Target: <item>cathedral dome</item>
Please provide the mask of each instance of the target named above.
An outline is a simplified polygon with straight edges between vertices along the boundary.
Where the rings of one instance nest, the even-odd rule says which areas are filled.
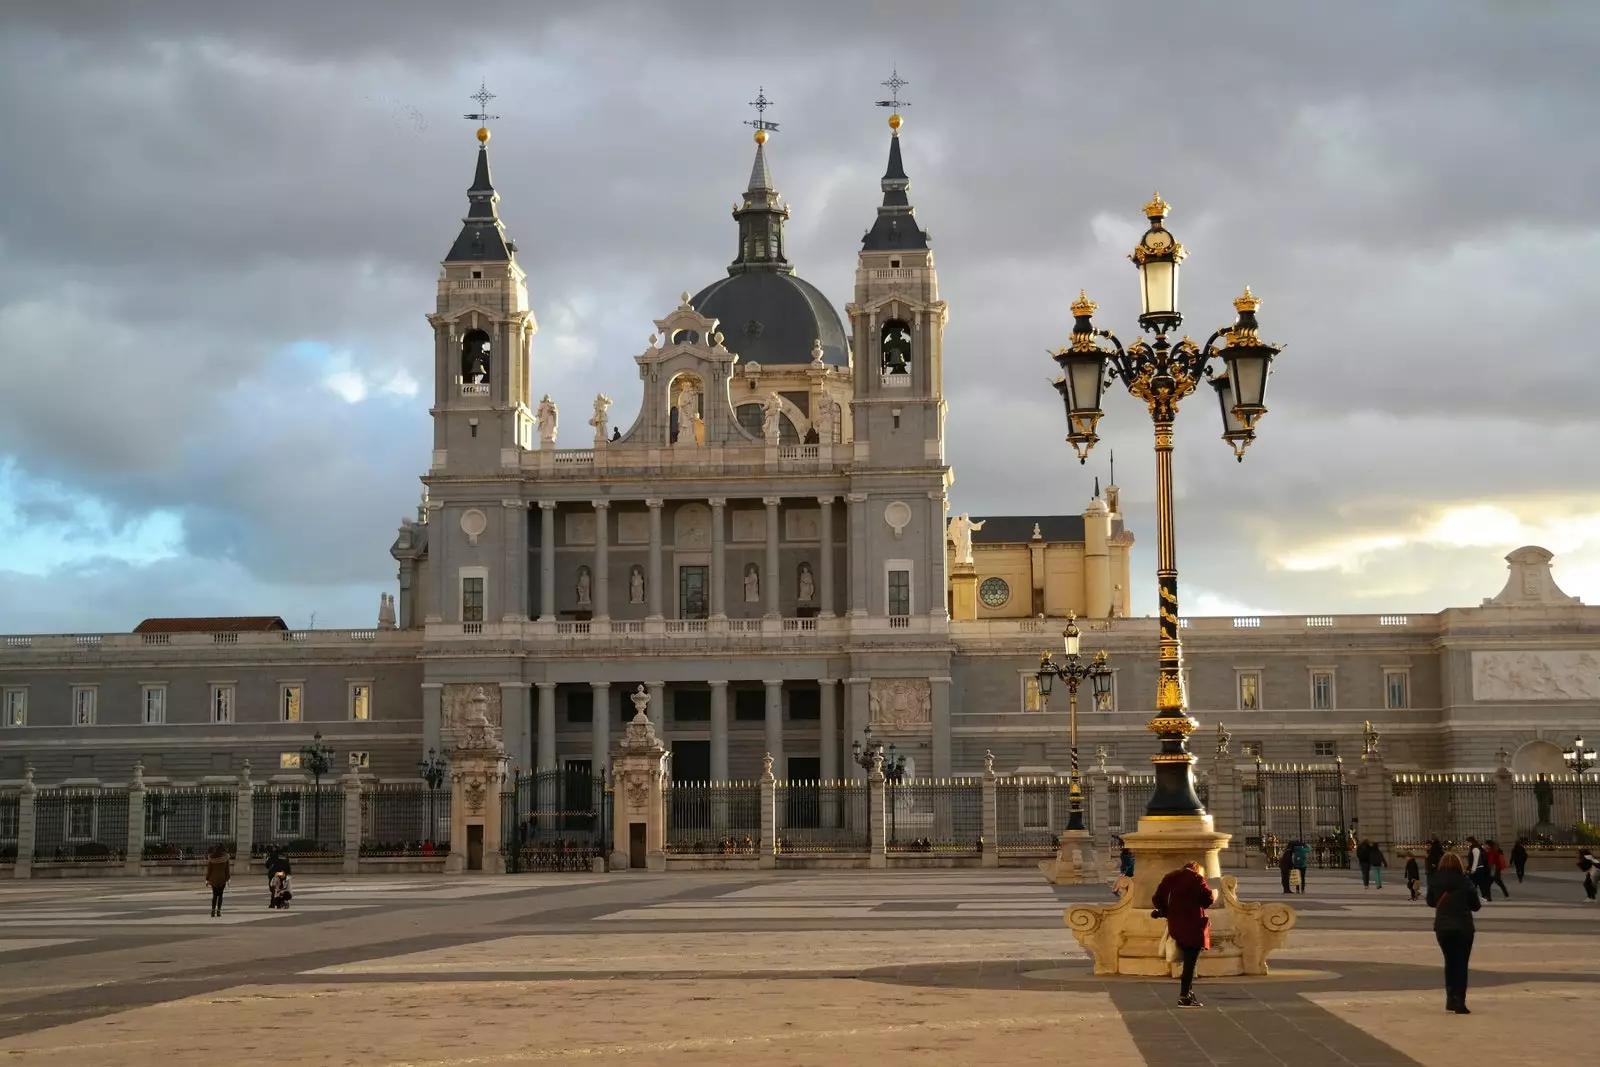
[[[821,341],[823,363],[841,367],[849,364],[848,341],[839,313],[816,287],[793,274],[770,271],[751,271],[731,275],[702,289],[689,301],[700,314],[719,320],[725,345],[745,362],[766,365],[810,364],[814,342]]]

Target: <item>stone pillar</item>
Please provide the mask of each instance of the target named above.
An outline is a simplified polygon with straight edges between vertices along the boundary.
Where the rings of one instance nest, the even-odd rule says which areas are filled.
[[[665,745],[665,711],[664,682],[658,681],[647,682],[649,703],[648,714],[652,722],[659,740]]]
[[[1223,865],[1230,868],[1247,868],[1249,861],[1248,849],[1244,845],[1246,837],[1240,808],[1241,798],[1236,765],[1232,756],[1227,753],[1217,753],[1212,758],[1209,776],[1209,799],[1207,808],[1213,818],[1213,824],[1221,832],[1228,833],[1239,846],[1225,850],[1221,857]]]
[[[728,760],[728,682],[724,680],[713,680],[708,683],[711,687],[710,702],[710,777],[712,781],[723,782],[729,779]]]
[[[1388,771],[1380,754],[1375,751],[1363,759],[1358,779],[1358,792],[1359,836],[1378,843],[1393,866],[1403,867],[1403,863],[1393,853],[1393,777]]]
[[[502,501],[505,536],[505,552],[501,567],[503,576],[502,593],[502,622],[522,622],[527,620],[528,612],[527,552],[528,512],[524,501],[507,499]]]
[[[538,771],[549,771],[558,769],[555,735],[556,731],[555,698],[556,682],[538,682],[537,743],[533,764]]]
[[[237,873],[241,876],[248,874],[253,848],[253,786],[249,761],[245,760],[239,773],[236,789],[236,802],[234,824],[235,857],[237,864]]]
[[[1082,773],[1089,807],[1087,812],[1095,846],[1100,855],[1115,858],[1121,850],[1113,847],[1110,829],[1109,775],[1097,768]]]
[[[726,499],[721,497],[709,498],[712,527],[711,531],[712,557],[710,574],[711,590],[711,618],[716,619],[726,619],[726,598],[727,580],[725,544],[725,515]]]
[[[501,694],[502,716],[502,734],[508,760],[516,767],[524,770],[531,769],[534,764],[533,750],[534,732],[533,714],[530,705],[530,682],[500,682],[499,686]]]
[[[949,576],[950,600],[950,616],[953,621],[971,621],[977,618],[977,577],[975,565],[958,561],[951,565]]]
[[[143,776],[143,761],[135,761],[132,780],[128,790],[127,804],[128,815],[124,867],[126,874],[137,876],[142,875],[142,858],[144,843],[146,788]]]
[[[19,792],[19,809],[17,853],[13,874],[16,879],[31,879],[31,870],[36,844],[36,788],[34,782],[34,769],[30,763],[25,769],[23,782]]]
[[[1494,772],[1496,811],[1496,832],[1498,842],[1514,843],[1516,839],[1515,819],[1513,807],[1513,774],[1507,766],[1502,765]],[[1509,855],[1510,845],[1506,844],[1504,848]]]
[[[778,837],[776,799],[776,781],[773,771],[774,758],[770,753],[764,756],[762,774],[760,779],[761,829],[761,839],[757,849],[759,869],[773,869],[778,851]]]
[[[595,499],[592,503],[595,514],[595,527],[596,531],[593,562],[594,577],[592,595],[592,606],[593,618],[597,621],[609,621],[610,616],[609,573],[609,501]]]
[[[442,684],[435,682],[423,682],[421,686],[423,727],[422,752],[433,749],[442,753],[442,710],[441,706]]]
[[[593,694],[591,732],[591,773],[601,776],[609,765],[611,753],[610,732],[613,710],[611,702],[609,681],[590,682]]]
[[[931,745],[932,777],[945,778],[951,776],[953,759],[951,733],[950,695],[952,680],[950,676],[931,676],[930,680],[931,698],[931,722],[932,726]]]
[[[847,555],[849,566],[849,614],[854,617],[867,616],[868,588],[868,559],[870,554],[867,546],[866,495],[853,493],[845,496],[848,506]]]
[[[999,832],[997,776],[994,770],[994,755],[986,750],[984,757],[984,766],[982,784],[982,867],[997,868],[999,864],[998,844]]]
[[[350,768],[343,777],[344,799],[344,838],[343,873],[354,874],[360,871],[360,850],[363,835],[362,802],[363,783],[355,768]],[[498,795],[494,801],[498,805]]]
[[[540,621],[553,623],[556,618],[555,598],[556,584],[555,559],[555,501],[540,501],[541,527],[540,571],[541,578],[540,595]]]
[[[869,868],[885,868],[887,864],[887,813],[886,804],[887,800],[886,779],[882,769],[882,758],[873,759],[874,765],[868,776],[869,834]]]
[[[647,618],[660,621],[663,617],[662,584],[662,512],[665,501],[659,497],[646,500],[649,511],[649,541],[647,595]]]
[[[817,498],[820,507],[819,598],[819,618],[835,618],[834,579],[835,551],[833,526],[834,496],[828,495]]]
[[[762,680],[765,688],[765,740],[767,753],[773,760],[778,771],[784,772],[783,777],[787,779],[787,767],[784,750],[782,703],[782,680]]]
[[[488,874],[504,874],[506,861],[502,852],[501,791],[504,780],[505,755],[503,746],[489,728],[469,727],[464,738],[450,754],[451,798],[451,826],[450,851],[446,859],[446,873],[456,873],[476,869]],[[475,869],[472,842],[474,827],[481,836],[481,862]]]
[[[847,724],[840,749],[845,752],[852,752],[852,745],[860,740],[869,721],[869,679],[860,677],[845,679],[847,699]],[[867,771],[851,759],[849,776],[853,779],[864,779],[867,775]]]
[[[433,587],[433,612],[428,621],[443,622],[453,616],[456,622],[460,622],[456,596],[452,595],[452,584],[455,580],[444,565],[445,551],[441,543],[437,560],[430,558],[430,582]],[[428,523],[441,542],[445,539],[441,533],[444,511],[442,503],[438,501],[430,501],[427,506]]]
[[[764,569],[765,615],[769,618],[781,617],[781,594],[783,579],[780,573],[779,539],[780,497],[764,497],[766,527],[765,564]]]
[[[665,870],[665,817],[663,795],[666,754],[647,711],[650,698],[642,690],[629,696],[636,711],[613,755],[614,807],[612,870],[642,867],[655,870]],[[642,856],[635,856],[634,826],[642,828]]]
[[[819,688],[820,777],[827,782],[839,778],[839,757],[841,749],[838,728],[837,683],[834,679],[818,679]]]

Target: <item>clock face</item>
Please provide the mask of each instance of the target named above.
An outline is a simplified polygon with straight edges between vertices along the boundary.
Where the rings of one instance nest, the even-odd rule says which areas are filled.
[[[1169,250],[1172,246],[1173,242],[1171,235],[1163,230],[1152,230],[1145,235],[1143,243],[1149,249],[1153,251],[1162,252]]]

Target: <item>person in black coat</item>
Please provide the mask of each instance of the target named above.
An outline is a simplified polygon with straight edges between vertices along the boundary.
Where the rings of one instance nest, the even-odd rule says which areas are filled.
[[[1460,857],[1452,853],[1444,856],[1429,882],[1426,901],[1434,910],[1434,931],[1444,959],[1446,1010],[1458,1014],[1471,1014],[1466,1004],[1469,962],[1475,935],[1474,913],[1480,909],[1480,896],[1466,874]]]
[[[1523,882],[1528,858],[1528,853],[1524,840],[1519,838],[1511,851],[1510,859],[1519,883]]]

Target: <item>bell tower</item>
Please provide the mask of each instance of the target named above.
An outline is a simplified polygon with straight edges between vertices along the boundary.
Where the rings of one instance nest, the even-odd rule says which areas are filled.
[[[518,452],[533,447],[534,419],[530,404],[530,348],[537,324],[529,308],[524,272],[516,262],[516,243],[507,236],[497,208],[499,197],[493,186],[487,147],[490,137],[486,104],[494,96],[482,88],[474,97],[481,109],[464,117],[481,123],[475,134],[479,143],[473,181],[468,191],[469,208],[457,237],[442,262],[438,281],[436,311],[427,317],[435,332],[434,445],[431,469],[438,473],[465,474],[494,472],[519,465]]]
[[[910,182],[903,165],[900,136],[902,108],[909,105],[897,96],[906,83],[895,74],[886,83],[894,97],[878,105],[891,108],[888,161],[881,183],[883,200],[859,251],[853,302],[848,307],[854,357],[854,419],[855,461],[858,466],[898,468],[943,467],[945,404],[942,389],[942,338],[948,310],[939,296],[937,274],[927,232],[919,227],[908,194]]]

